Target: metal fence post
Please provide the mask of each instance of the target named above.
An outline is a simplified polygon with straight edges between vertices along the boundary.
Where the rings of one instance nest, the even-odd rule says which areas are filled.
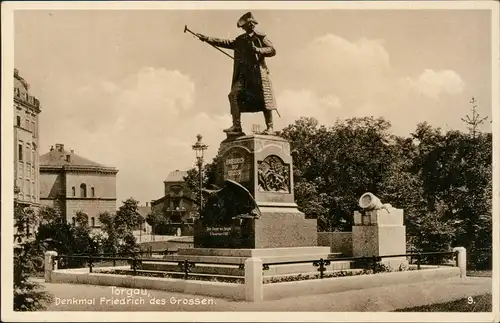
[[[419,252],[417,255],[417,270],[420,270],[421,268],[421,255]]]
[[[89,272],[92,273],[93,271],[93,262],[92,255],[89,251],[88,260]]]
[[[319,261],[313,261],[313,266],[318,267],[319,267],[318,270],[320,273],[320,279],[323,279],[324,277],[324,273],[326,270],[326,266],[330,265],[330,261],[329,260],[325,260],[322,258],[321,257]]]
[[[375,256],[373,256],[372,259],[373,272],[376,273],[377,267],[377,257]]]
[[[185,273],[184,279],[188,280],[186,279],[188,279],[189,266],[188,268],[189,264],[188,260],[184,260],[184,275]]]
[[[112,252],[113,260],[113,267],[117,266],[116,265],[116,251],[114,247],[113,250],[113,254]]]
[[[135,276],[137,272],[136,273],[137,269],[137,257],[135,252],[133,252],[132,257],[133,257],[132,262],[133,275]]]

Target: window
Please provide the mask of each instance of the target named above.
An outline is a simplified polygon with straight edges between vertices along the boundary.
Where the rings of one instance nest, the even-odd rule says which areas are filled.
[[[72,217],[72,225],[74,225],[75,227],[76,223],[76,218],[74,217]]]
[[[72,188],[72,195],[73,197],[76,196],[76,190],[74,186]]]
[[[86,184],[82,183],[80,186],[80,196],[86,198],[84,197],[88,197],[87,196]]]
[[[31,129],[33,133],[34,136],[36,136],[36,130],[35,123],[33,120],[31,123]]]
[[[26,150],[25,154],[26,160],[29,164],[31,161],[31,151],[29,143],[28,145],[27,143],[25,149]]]
[[[21,118],[22,117],[18,116],[16,118],[16,124],[19,128],[21,125]]]
[[[95,190],[93,186],[91,189],[91,196],[94,197],[95,197]]]
[[[95,217],[91,217],[91,227],[95,227]]]
[[[19,161],[23,161],[23,145],[24,144],[20,143],[18,145],[18,157]]]
[[[29,119],[25,119],[25,129],[29,130],[30,128],[30,123]]]

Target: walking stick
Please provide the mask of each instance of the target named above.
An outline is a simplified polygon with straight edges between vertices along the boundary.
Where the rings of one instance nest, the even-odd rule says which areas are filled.
[[[186,33],[186,31],[190,33],[196,37],[201,40],[199,35],[190,30],[185,24],[184,33]],[[211,46],[224,54],[229,57],[229,58],[234,59],[231,55],[227,54],[227,53],[216,46],[208,43]]]

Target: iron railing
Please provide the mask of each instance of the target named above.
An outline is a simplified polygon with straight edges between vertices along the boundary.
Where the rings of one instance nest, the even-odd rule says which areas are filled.
[[[195,261],[191,261],[186,259],[181,261],[177,260],[171,260],[159,258],[146,258],[138,257],[138,255],[146,253],[147,252],[135,252],[133,253],[121,253],[131,255],[131,257],[120,257],[116,256],[106,257],[101,254],[96,255],[90,254],[68,255],[59,255],[53,258],[54,266],[56,261],[60,261],[64,259],[78,259],[85,260],[86,265],[84,266],[89,268],[89,272],[93,274],[93,269],[96,262],[101,261],[113,261],[113,267],[115,267],[116,261],[126,261],[131,265],[132,275],[136,276],[140,268],[143,261],[152,262],[171,264],[177,264],[183,274],[185,280],[191,275],[193,275],[192,270],[197,264],[208,265],[222,265],[238,267],[240,270],[244,270],[244,264],[223,262]]]
[[[132,275],[137,275],[143,261],[163,263],[177,264],[184,276],[184,279],[188,279],[189,275],[193,276],[192,270],[197,264],[208,265],[217,265],[236,266],[243,271],[245,267],[243,263],[214,262],[200,261],[194,261],[186,259],[182,260],[171,260],[159,258],[151,258],[137,257],[143,254],[150,254],[144,250],[143,252],[121,253],[111,254],[111,257],[106,257],[107,254],[99,254],[59,255],[54,257],[54,261],[65,259],[80,259],[85,260],[91,274],[93,272],[94,264],[99,261],[113,261],[113,267],[117,261],[126,261],[131,265]],[[436,257],[444,257],[448,256],[455,259],[454,266],[458,266],[458,252],[450,251],[439,251],[435,252],[422,252],[370,257],[342,257],[326,259],[291,261],[274,262],[264,263],[262,269],[269,270],[270,266],[274,266],[311,263],[314,267],[318,267],[317,271],[320,273],[319,277],[324,279],[327,268],[333,262],[348,261],[361,262],[363,267],[372,269],[375,273],[383,258],[389,258],[410,257],[410,261],[416,259],[417,270],[421,269],[423,258]],[[130,255],[130,257],[118,257],[119,254],[124,255]],[[440,263],[439,265],[446,266],[447,264]],[[194,275],[201,275],[195,273]]]
[[[381,256],[363,257],[341,257],[329,259],[325,259],[321,258],[318,260],[291,261],[275,262],[263,264],[263,270],[269,270],[271,266],[311,263],[315,267],[320,267],[316,270],[320,272],[320,278],[324,278],[327,267],[333,262],[347,261],[362,262],[366,267],[370,267],[375,272],[380,265],[380,262],[385,258],[389,258],[410,257],[410,262],[414,257],[416,260],[417,270],[420,270],[422,265],[422,258],[435,257],[442,256],[440,257],[450,256],[455,258],[454,266],[458,266],[457,252],[451,251],[440,251],[436,252],[425,252],[411,253],[392,255]],[[439,264],[445,266],[447,264]]]

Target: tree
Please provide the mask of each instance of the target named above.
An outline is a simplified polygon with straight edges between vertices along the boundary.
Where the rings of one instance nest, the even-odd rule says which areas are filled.
[[[163,230],[166,230],[167,221],[163,213],[162,212],[155,209],[152,209],[150,213],[148,214],[146,218],[146,222],[151,226],[154,233],[160,233],[165,231]]]
[[[137,227],[145,221],[139,212],[138,209],[139,202],[132,198],[130,198],[124,201],[123,200],[123,205],[119,208],[114,219],[114,224],[116,229],[118,233],[122,235],[127,232],[131,232]]]
[[[114,216],[108,212],[100,213],[98,217],[101,224],[101,229],[104,233],[106,237],[104,241],[103,250],[106,253],[113,253],[117,252],[118,240],[118,235],[115,229],[114,220]]]
[[[30,311],[43,310],[53,299],[52,295],[43,290],[42,286],[29,278],[37,273],[37,261],[44,257],[37,243],[33,238],[33,234],[25,229],[36,223],[35,212],[31,209],[26,209],[14,201],[14,225],[15,229],[14,258],[14,279],[13,283],[14,287],[14,310],[19,311]]]
[[[218,155],[213,158],[212,162],[205,163],[203,166],[203,170],[202,187],[205,189],[213,189],[214,185],[218,185],[218,178],[220,177],[218,171],[217,166],[220,156]],[[200,177],[198,168],[191,168],[188,172],[184,179],[187,187],[193,194],[193,199],[198,207],[200,204],[200,196],[199,192],[200,188]]]
[[[419,212],[418,218],[410,217],[409,226],[410,230],[417,229],[413,232],[417,245],[424,246],[436,243],[444,247],[454,245],[465,246],[471,254],[480,249],[491,250],[491,218],[492,138],[491,133],[482,133],[479,128],[486,118],[480,118],[476,111],[476,100],[472,98],[472,115],[462,119],[468,126],[469,133],[451,130],[444,133],[438,128],[433,128],[426,123],[419,124],[411,137],[415,143],[416,153],[413,158],[410,173],[417,178],[425,207]],[[486,265],[488,258],[484,257],[470,262],[475,264]],[[429,235],[433,232],[441,233],[439,237]]]
[[[115,215],[106,212],[99,215],[99,220],[102,225],[101,228],[107,235],[107,239],[104,248],[107,252],[130,252],[138,249],[138,245],[135,237],[133,234],[133,230],[145,221],[138,211],[138,204],[140,203],[132,198],[123,201],[122,206],[118,209]]]
[[[377,119],[371,118],[353,118],[342,121],[338,120],[331,128],[319,125],[318,121],[313,118],[302,118],[284,129],[280,135],[290,141],[294,163],[295,197],[301,211],[310,216],[317,216],[319,225],[321,230],[349,230],[352,225],[352,213],[358,209],[357,200],[364,192],[371,192],[377,195],[380,191],[380,183],[389,169],[392,157],[390,145],[391,137],[389,133],[390,123],[381,118]]]

